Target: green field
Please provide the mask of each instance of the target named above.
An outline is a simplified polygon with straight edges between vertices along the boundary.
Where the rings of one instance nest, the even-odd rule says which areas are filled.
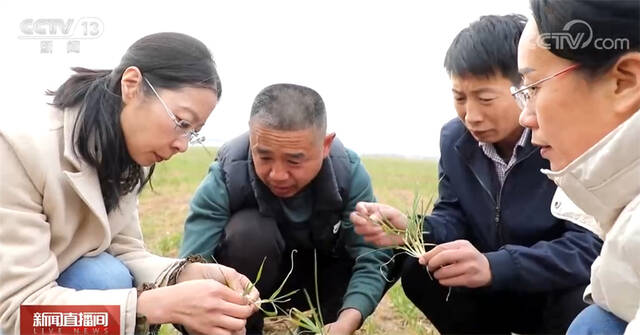
[[[184,221],[187,215],[189,201],[193,193],[207,172],[215,151],[206,152],[201,148],[196,147],[157,166],[152,180],[153,190],[148,187],[143,191],[140,200],[140,215],[145,242],[148,248],[154,253],[165,256],[177,256],[181,241]],[[376,157],[363,157],[363,162],[371,177],[376,196],[379,202],[387,203],[406,211],[410,206],[416,192],[425,197],[435,197],[437,190],[437,165],[434,161]],[[385,296],[373,315],[367,320],[358,334],[433,334],[437,333],[423,316],[404,295],[401,287],[397,283]],[[167,325],[162,328],[161,334],[173,334],[177,332]],[[273,334],[280,333],[276,327],[270,328],[267,321],[266,333]]]

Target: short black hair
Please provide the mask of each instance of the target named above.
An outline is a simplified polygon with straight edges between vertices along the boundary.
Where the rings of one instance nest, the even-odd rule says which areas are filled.
[[[278,130],[290,131],[307,129],[312,127],[324,135],[326,131],[326,112],[324,103],[320,95],[313,89],[303,86],[292,84],[282,83],[268,86],[261,91],[256,97],[252,106],[250,117],[250,122],[258,122],[263,125]]]
[[[530,0],[531,9],[540,34],[557,34],[566,33],[566,26],[579,20],[586,23],[572,25],[569,33],[582,33],[586,35],[584,45],[577,46],[567,46],[567,44],[548,43],[549,51],[557,56],[581,64],[581,69],[592,75],[596,75],[610,68],[625,52],[640,51],[640,0]],[[598,39],[603,42],[605,39],[613,43],[623,42],[609,48],[597,43]],[[589,35],[592,42],[586,43]]]
[[[525,16],[515,14],[501,16],[495,15],[483,16],[458,33],[451,44],[445,56],[444,64],[447,74],[462,77],[470,75],[484,77],[491,77],[497,75],[501,75],[507,78],[514,84],[520,84],[521,78],[518,72],[517,59],[518,43],[527,20]]]

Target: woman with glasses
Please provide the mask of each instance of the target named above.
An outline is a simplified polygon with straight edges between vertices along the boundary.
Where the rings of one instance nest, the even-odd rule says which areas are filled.
[[[585,293],[585,300],[593,304],[577,316],[568,330],[568,334],[640,334],[640,55],[640,1],[550,0],[530,0],[534,19],[529,21],[519,42],[518,63],[525,87],[513,91],[522,109],[520,124],[533,130],[532,143],[541,147],[541,155],[549,160],[551,169],[544,171],[580,208],[595,218],[605,237],[601,253],[591,268],[591,283]],[[564,207],[560,204],[555,208],[561,215]],[[575,43],[570,43],[563,36],[569,36]]]
[[[94,71],[82,68],[74,68],[75,73],[54,92],[50,110],[41,116],[50,119],[42,129],[20,129],[13,125],[0,124],[0,155],[2,159],[0,199],[0,330],[8,335],[20,333],[20,305],[120,305],[120,334],[142,333],[163,323],[176,323],[193,334],[230,334],[244,329],[245,321],[256,309],[253,303],[259,297],[256,290],[243,294],[249,280],[232,269],[202,262],[194,257],[184,260],[155,256],[145,250],[137,213],[137,195],[152,176],[154,164],[186,150],[190,142],[199,142],[198,133],[216,105],[221,93],[221,85],[211,53],[203,43],[189,36],[176,33],[160,33],[143,37],[129,48],[115,69]]]

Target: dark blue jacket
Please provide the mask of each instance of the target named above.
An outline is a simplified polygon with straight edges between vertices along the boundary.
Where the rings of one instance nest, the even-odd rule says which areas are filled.
[[[507,172],[504,185],[500,186],[494,164],[485,154],[459,119],[453,119],[442,128],[440,143],[441,157],[439,163],[439,197],[425,227],[430,232],[425,239],[437,243],[442,243],[460,239],[467,239],[481,252],[485,254],[490,264],[492,275],[491,289],[530,292],[542,292],[589,284],[591,264],[599,254],[602,242],[596,235],[570,222],[553,217],[550,212],[550,204],[556,188],[555,184],[539,171],[543,168],[549,168],[549,163],[540,156],[539,149],[530,144],[530,133],[525,146],[520,148],[516,154],[517,161]]]

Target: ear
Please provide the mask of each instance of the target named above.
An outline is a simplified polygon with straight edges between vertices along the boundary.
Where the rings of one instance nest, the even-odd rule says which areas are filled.
[[[142,96],[142,86],[143,78],[141,73],[139,69],[134,66],[129,66],[123,73],[121,81],[121,85],[122,99],[124,104],[126,105],[130,103],[140,96]]]
[[[624,55],[620,58],[609,72],[609,74],[615,81],[615,90],[613,93],[613,111],[618,115],[625,119],[640,109],[640,52],[631,52]]]
[[[329,155],[331,148],[333,142],[336,136],[336,134],[335,133],[331,133],[327,135],[326,135],[323,141],[323,157],[325,158]]]

